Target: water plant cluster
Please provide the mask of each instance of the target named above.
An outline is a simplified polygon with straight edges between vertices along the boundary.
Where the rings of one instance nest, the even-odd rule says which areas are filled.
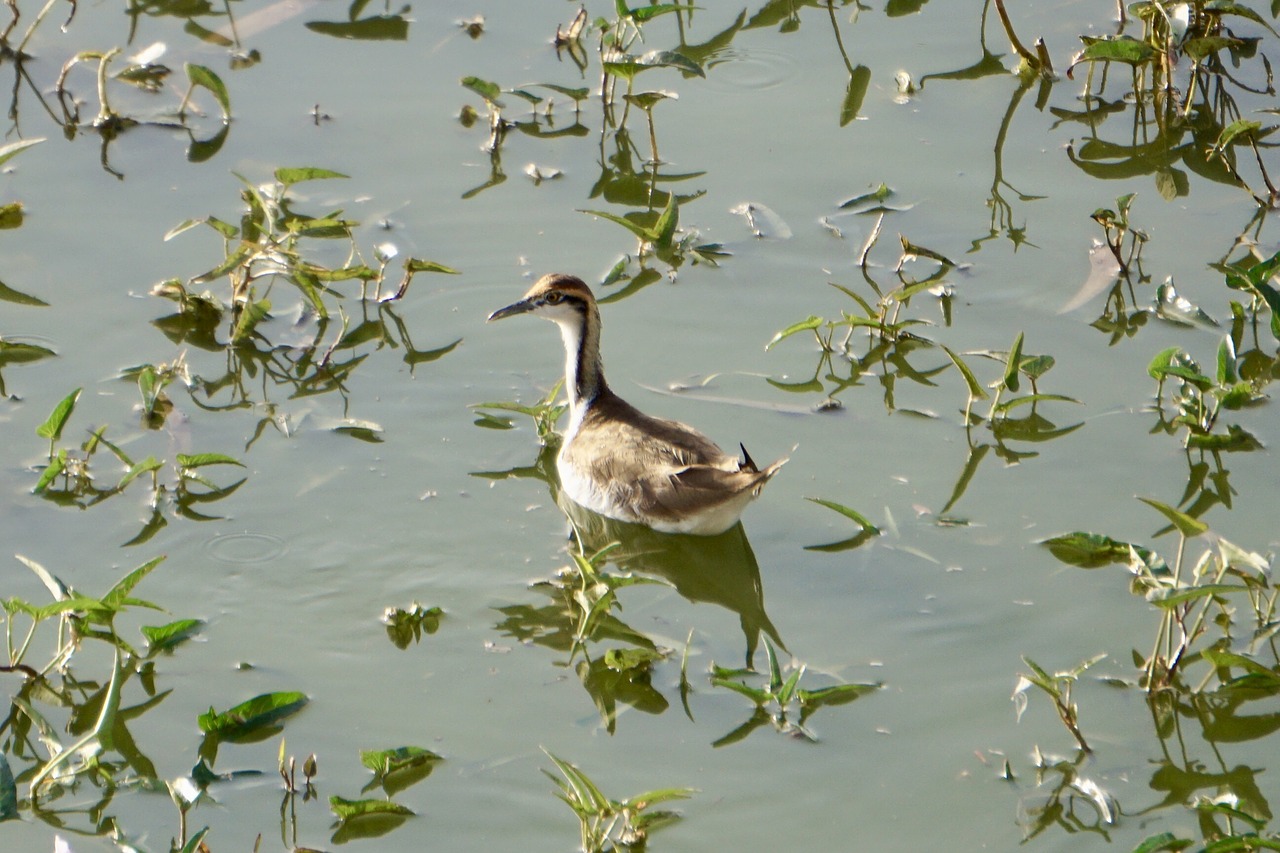
[[[978,11],[982,59],[967,68],[919,76],[869,67],[849,45],[869,7],[853,1],[762,2],[703,37],[704,10],[686,2],[635,4],[618,0],[570,7],[541,49],[559,56],[561,76],[536,83],[470,70],[458,78],[456,128],[474,138],[486,177],[461,195],[463,205],[503,193],[515,140],[550,152],[565,144],[593,145],[600,174],[572,210],[613,227],[620,252],[595,283],[603,304],[641,297],[644,288],[736,262],[732,250],[697,227],[709,173],[664,162],[663,129],[747,32],[829,27],[845,87],[833,100],[837,125],[855,130],[878,86],[908,103],[936,85],[1005,76],[1011,97],[994,135],[989,214],[962,257],[908,215],[916,203],[884,180],[814,215],[836,241],[863,232],[848,267],[803,291],[766,346],[777,371],[754,385],[759,395],[838,424],[839,413],[876,398],[886,414],[936,420],[965,452],[944,503],[918,514],[931,526],[967,529],[982,511],[969,496],[979,471],[1034,463],[1047,447],[1087,428],[1088,392],[1072,386],[1046,344],[1017,320],[977,346],[967,334],[969,271],[982,253],[1035,251],[1029,220],[1047,197],[1015,189],[1003,162],[1024,97],[1035,89],[1035,109],[1082,130],[1060,159],[1096,189],[1090,276],[1063,311],[1101,310],[1090,325],[1124,370],[1140,362],[1152,391],[1140,414],[1186,472],[1178,494],[1142,494],[1158,531],[1074,530],[1028,540],[1062,565],[1125,581],[1141,648],[1066,648],[1055,663],[1023,651],[1012,694],[1016,719],[1050,708],[1074,753],[1004,757],[996,774],[1016,790],[1025,841],[1056,832],[1136,839],[1135,851],[1280,849],[1258,767],[1228,764],[1219,746],[1271,743],[1280,678],[1271,542],[1232,543],[1213,529],[1238,500],[1228,461],[1269,458],[1256,424],[1280,369],[1280,251],[1267,228],[1279,200],[1267,116],[1275,112],[1270,60],[1280,10],[1217,0],[1143,0],[1098,21],[1068,60],[1063,46],[1025,38],[1028,11],[989,0]],[[213,521],[256,483],[252,457],[258,445],[313,429],[377,445],[387,440],[373,403],[356,393],[373,363],[400,362],[410,374],[457,352],[462,339],[405,320],[417,276],[460,276],[453,263],[404,256],[392,238],[370,245],[350,208],[361,190],[330,189],[358,179],[326,167],[274,165],[252,178],[231,175],[219,214],[200,201],[162,239],[208,242],[208,263],[166,276],[147,295],[158,313],[112,381],[129,392],[84,414],[86,378],[69,382],[31,434],[9,441],[25,482],[22,509],[69,519],[128,494],[146,513],[117,543],[140,555],[178,528]],[[140,734],[181,688],[165,665],[197,639],[217,642],[216,626],[135,594],[147,578],[176,561],[154,553],[95,598],[24,552],[17,558],[48,596],[3,595],[8,701],[0,727],[0,821],[44,821],[55,833],[100,836],[118,849],[219,850],[214,804],[222,792],[269,779],[280,795],[279,844],[291,851],[325,822],[332,845],[386,837],[416,816],[404,794],[447,764],[446,749],[376,743],[290,754],[283,732],[324,685],[288,683],[187,719],[198,761],[180,776],[161,772]],[[503,596],[490,614],[492,633],[572,685],[601,732],[616,737],[630,712],[698,720],[732,709],[741,723],[697,735],[714,751],[781,736],[823,749],[822,728],[875,703],[884,682],[840,677],[806,664],[825,650],[792,648],[765,607],[763,573],[743,527],[692,542],[578,513],[560,497],[554,462],[564,408],[559,385],[533,399],[473,403],[474,425],[536,439],[530,464],[472,473],[477,482],[533,481],[568,516],[573,534],[562,566]],[[217,159],[236,127],[238,89],[263,59],[240,38],[233,6],[162,2],[128,6],[134,27],[146,16],[179,19],[195,45],[227,52],[227,79],[202,62],[185,61],[179,79],[160,61],[169,48],[106,44],[48,63],[27,52],[50,29],[51,0],[38,10],[18,9],[0,39],[0,64],[15,71],[10,117],[35,113],[69,139],[95,137],[102,169],[123,180],[108,154],[142,126],[186,136],[191,165]],[[675,776],[631,798],[606,793],[568,751],[530,741],[583,851],[646,850],[651,834],[682,819],[672,803],[715,798]],[[1189,200],[1200,182],[1233,188],[1245,226],[1208,261],[1216,289],[1183,286],[1184,270],[1161,269],[1162,235],[1143,225],[1147,202]],[[1141,811],[1101,773],[1110,745],[1092,729],[1093,709],[1111,688],[1139,697],[1159,746],[1150,784],[1165,799]],[[677,642],[637,608],[664,594],[729,615],[741,628],[742,661],[696,663],[707,644],[695,626]],[[448,601],[413,602],[368,619],[398,654],[423,653],[458,624]],[[809,498],[812,513],[835,512],[852,534],[831,543],[796,545],[832,562],[873,547],[889,531],[853,492]],[[305,22],[315,36],[371,43],[409,40],[412,10],[353,3],[339,20]],[[22,407],[22,368],[58,359],[56,349],[0,331],[0,392],[12,412]],[[121,817],[118,800],[164,790],[173,806],[169,825],[141,827]],[[763,203],[734,207],[754,241],[786,240],[791,227]],[[279,739],[277,767],[232,767],[221,747]],[[40,140],[11,118],[17,139],[0,148],[0,164],[41,156]],[[0,300],[20,311],[41,311],[53,300],[0,283]],[[537,189],[563,179],[560,170],[532,163],[523,170]],[[333,400],[342,417],[308,423],[308,400]],[[478,16],[459,21],[454,36],[482,42],[488,23]],[[25,206],[0,204],[0,230],[23,227]],[[215,419],[237,423],[244,444],[212,440]],[[1100,181],[1139,179],[1155,192],[1115,194]],[[371,777],[325,776],[345,759],[356,759]],[[927,3],[888,3],[885,18],[919,13]],[[1008,40],[1008,58],[988,49],[988,38]],[[1173,816],[1151,832],[1145,822],[1154,811]]]

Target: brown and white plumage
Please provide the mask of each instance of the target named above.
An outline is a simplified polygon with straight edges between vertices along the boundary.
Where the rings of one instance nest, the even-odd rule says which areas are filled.
[[[605,382],[599,351],[600,313],[591,291],[578,277],[552,273],[541,278],[520,301],[492,313],[489,320],[527,313],[547,319],[559,325],[566,350],[566,387],[571,418],[557,460],[562,489],[574,502],[609,518],[643,524],[662,532],[714,535],[735,525],[747,505],[787,460],[782,459],[760,470],[744,450],[741,458],[726,453],[706,437],[684,424],[643,414],[614,393]]]

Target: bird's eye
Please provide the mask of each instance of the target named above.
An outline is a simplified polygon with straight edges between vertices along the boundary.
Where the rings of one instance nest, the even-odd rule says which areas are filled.
[[[552,291],[546,295],[545,300],[547,304],[555,305],[560,303],[564,296],[558,292]]]

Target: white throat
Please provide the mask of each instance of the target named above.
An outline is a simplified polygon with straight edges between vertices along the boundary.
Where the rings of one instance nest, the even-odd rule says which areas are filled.
[[[566,444],[575,436],[583,420],[587,403],[578,395],[580,362],[583,339],[583,327],[575,318],[555,318],[554,322],[560,329],[565,352],[565,390],[569,403],[570,421],[564,438]]]

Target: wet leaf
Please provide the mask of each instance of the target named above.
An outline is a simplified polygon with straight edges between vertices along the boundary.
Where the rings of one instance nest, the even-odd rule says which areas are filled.
[[[169,651],[198,634],[205,624],[204,620],[196,619],[182,619],[160,626],[142,626],[140,629],[148,643],[149,649],[154,652],[161,651]]]
[[[341,179],[348,178],[348,175],[324,168],[310,167],[283,167],[275,169],[274,176],[277,181],[287,187],[297,183],[314,180],[331,179]]]
[[[1163,562],[1148,549],[1099,534],[1078,531],[1043,540],[1039,544],[1047,548],[1060,561],[1080,568],[1093,569],[1115,564],[1128,565],[1131,561],[1131,556],[1135,554],[1150,567],[1163,566]],[[1158,562],[1153,563],[1151,558]]]
[[[1150,62],[1155,55],[1154,49],[1144,41],[1127,36],[1100,38],[1082,36],[1085,47],[1072,65],[1087,61],[1116,61],[1135,66]]]
[[[276,692],[260,695],[244,702],[224,712],[217,712],[211,707],[209,711],[199,716],[198,723],[203,732],[226,739],[232,739],[272,725],[296,713],[309,701],[305,694],[298,692]]]
[[[374,815],[395,815],[410,816],[416,813],[402,805],[382,799],[349,800],[333,794],[329,800],[331,809],[338,818],[344,821],[359,817]]]

